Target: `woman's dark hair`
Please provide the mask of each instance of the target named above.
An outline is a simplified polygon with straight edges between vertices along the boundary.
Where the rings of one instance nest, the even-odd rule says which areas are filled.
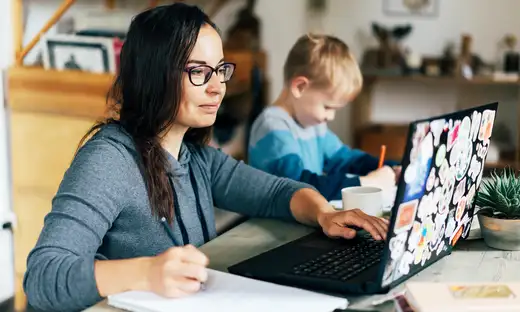
[[[120,69],[114,83],[107,96],[107,105],[112,116],[92,127],[83,138],[80,145],[94,132],[106,124],[113,123],[120,124],[133,138],[142,162],[141,164],[153,215],[166,218],[170,223],[173,218],[173,191],[168,180],[167,169],[169,165],[166,153],[160,145],[160,135],[165,133],[173,123],[178,112],[182,94],[182,80],[185,67],[197,40],[200,28],[206,24],[218,30],[206,14],[197,7],[180,3],[151,8],[135,16],[130,25],[120,56]],[[190,128],[184,136],[184,141],[194,144],[206,144],[211,136],[211,127]]]

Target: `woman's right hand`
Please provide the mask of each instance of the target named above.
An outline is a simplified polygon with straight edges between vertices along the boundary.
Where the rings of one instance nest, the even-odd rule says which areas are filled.
[[[207,256],[192,245],[188,245],[181,247],[173,247],[154,257],[149,258],[150,261],[148,269],[148,286],[149,290],[164,297],[173,298],[186,296],[196,292],[201,288],[201,283],[204,283],[208,277],[206,268],[209,262]]]

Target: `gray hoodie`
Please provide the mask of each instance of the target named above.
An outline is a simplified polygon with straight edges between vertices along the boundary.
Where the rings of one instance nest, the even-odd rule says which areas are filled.
[[[167,169],[170,182],[175,190],[176,216],[173,226],[174,241],[171,239],[158,218],[152,215],[143,177],[137,165],[138,156],[131,136],[118,125],[109,125],[104,127],[81,148],[66,172],[52,203],[52,210],[45,218],[44,226],[36,245],[29,255],[24,280],[24,288],[30,305],[38,310],[57,311],[68,311],[81,310],[102,300],[97,289],[94,274],[94,259],[121,259],[156,255],[175,245],[191,244],[199,246],[216,236],[214,213],[214,206],[254,217],[266,217],[294,220],[289,208],[289,202],[295,191],[308,186],[288,179],[278,178],[250,167],[211,147],[199,147],[187,144],[181,146],[179,161],[168,155],[171,168]]]

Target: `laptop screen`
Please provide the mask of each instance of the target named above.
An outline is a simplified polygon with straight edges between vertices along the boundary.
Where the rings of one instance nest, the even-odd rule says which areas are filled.
[[[403,168],[393,209],[389,233],[383,261],[385,265],[382,275],[382,287],[398,284],[449,253],[458,240],[468,236],[473,216],[475,195],[481,183],[485,161],[498,105],[494,103],[442,116],[414,122],[410,125],[406,150],[402,162]]]

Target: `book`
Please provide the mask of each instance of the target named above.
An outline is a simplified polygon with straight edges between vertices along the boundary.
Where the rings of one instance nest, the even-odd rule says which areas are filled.
[[[520,283],[489,282],[475,283],[455,283],[413,282],[407,282],[405,288],[405,295],[406,299],[414,311],[419,312],[424,312],[443,311],[447,312],[454,311],[460,312],[479,311],[492,311],[496,312],[515,311],[520,311]]]
[[[139,312],[194,311],[210,311],[215,312],[219,311],[232,312],[236,311],[261,312],[269,311],[274,312],[286,312],[290,311],[309,312],[331,312],[338,308],[343,309],[348,306],[348,299],[296,288],[279,285],[214,270],[208,268],[208,280],[205,284],[205,288],[190,296],[179,298],[169,299],[150,292],[136,291],[130,291],[109,296],[107,301],[110,306],[128,311]]]

